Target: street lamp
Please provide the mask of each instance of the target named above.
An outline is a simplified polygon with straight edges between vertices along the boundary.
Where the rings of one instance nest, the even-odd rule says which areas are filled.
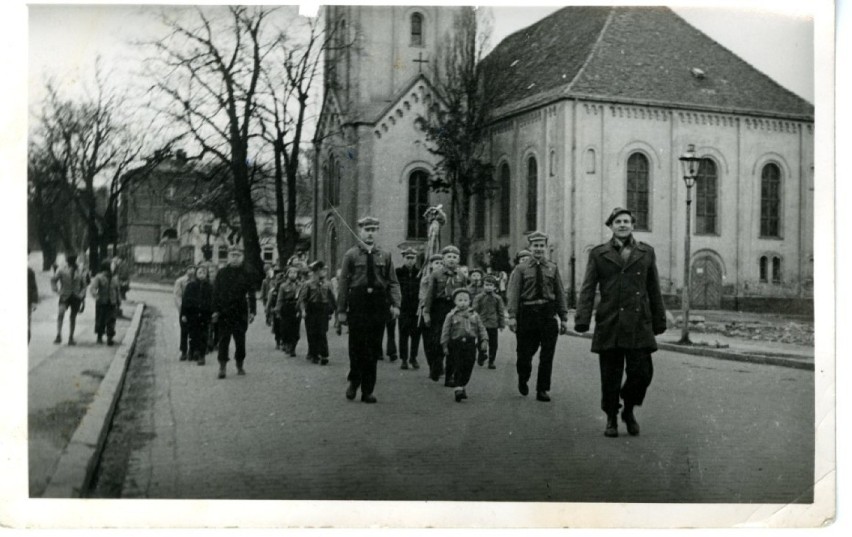
[[[682,293],[682,317],[683,321],[681,338],[679,343],[684,344],[691,344],[689,337],[689,310],[690,288],[690,276],[691,220],[691,189],[695,183],[701,159],[695,155],[694,144],[689,144],[686,152],[679,159],[682,165],[683,179],[686,186],[686,229],[685,246],[684,269],[684,281]]]

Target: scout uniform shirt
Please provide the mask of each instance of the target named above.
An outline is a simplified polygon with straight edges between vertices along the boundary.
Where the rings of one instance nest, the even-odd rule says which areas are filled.
[[[442,267],[441,269],[432,273],[429,278],[426,295],[424,301],[424,310],[431,313],[433,303],[438,300],[444,300],[452,303],[452,294],[456,289],[467,287],[467,280],[456,271],[458,270],[452,270],[447,267]]]
[[[473,308],[479,315],[486,328],[502,328],[505,322],[504,317],[504,305],[502,300],[496,292],[488,293],[484,291],[478,295],[474,301]]]
[[[298,281],[291,281],[288,279],[279,285],[277,292],[277,297],[275,307],[275,311],[278,315],[282,315],[287,304],[294,308],[296,306],[302,285]],[[293,313],[296,311],[294,310],[287,313]]]
[[[399,308],[401,300],[400,287],[392,264],[391,255],[375,245],[368,250],[367,246],[362,243],[346,251],[342,261],[338,293],[338,312],[346,313],[348,310],[350,294],[353,289],[362,289],[369,294],[386,294],[388,305]],[[373,264],[374,268],[372,286],[368,286],[368,251],[372,251]]]
[[[328,316],[335,311],[335,302],[331,287],[327,280],[308,280],[302,287],[298,297],[299,308],[310,313],[309,308],[313,309],[314,313],[321,313],[316,309],[323,309]],[[325,305],[325,309],[320,307]]]
[[[563,321],[567,320],[568,312],[566,298],[560,274],[556,264],[543,258],[540,261],[531,256],[526,262],[517,266],[513,272],[510,282],[508,293],[508,312],[510,318],[516,318],[520,305],[539,305],[551,303],[555,305],[555,311]],[[540,270],[540,284],[537,283],[537,274]]]
[[[478,339],[480,343],[487,341],[488,337],[486,329],[478,314],[469,308],[463,311],[453,308],[449,313],[444,321],[441,334],[440,343],[443,348],[446,349],[450,341],[456,341],[463,340],[474,342]]]

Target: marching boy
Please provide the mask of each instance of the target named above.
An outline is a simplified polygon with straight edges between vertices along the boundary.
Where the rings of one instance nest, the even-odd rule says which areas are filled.
[[[470,309],[470,293],[467,288],[462,287],[455,290],[452,295],[455,306],[447,315],[444,321],[441,334],[440,343],[450,365],[454,375],[455,397],[456,403],[467,398],[465,388],[470,378],[476,358],[477,344],[482,352],[486,352],[488,335],[485,327],[477,313]]]
[[[316,261],[309,266],[312,273],[310,280],[304,284],[299,295],[299,307],[302,317],[304,317],[308,343],[308,359],[312,359],[313,363],[320,363],[327,366],[329,355],[327,337],[330,316],[337,310],[330,284],[326,279],[327,270],[323,261]]]
[[[292,357],[296,356],[295,350],[300,338],[300,327],[301,321],[298,303],[298,298],[301,285],[299,281],[299,267],[291,265],[287,267],[284,281],[278,286],[275,310],[275,316],[281,330],[281,338],[282,342],[281,349]]]
[[[480,352],[478,363],[482,367],[487,356],[489,369],[496,369],[495,362],[496,353],[498,348],[498,328],[501,332],[505,326],[505,310],[503,301],[497,292],[497,279],[490,275],[484,278],[483,291],[475,297],[473,308],[480,317],[486,329],[488,336],[488,353]]]

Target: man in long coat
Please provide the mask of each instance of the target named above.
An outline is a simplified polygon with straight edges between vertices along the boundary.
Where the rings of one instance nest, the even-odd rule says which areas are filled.
[[[635,219],[630,211],[620,207],[614,209],[605,223],[613,232],[611,240],[594,248],[590,253],[575,319],[575,331],[582,333],[588,331],[597,288],[601,292],[595,318],[596,323],[591,351],[599,354],[602,392],[602,410],[607,414],[606,437],[618,437],[617,420],[621,398],[624,402],[623,419],[630,435],[639,435],[639,425],[633,413],[634,406],[641,406],[653,375],[651,355],[657,348],[655,337],[666,330],[666,320],[654,250],[650,245],[635,240],[632,234]],[[626,378],[623,386],[621,381],[626,368]]]

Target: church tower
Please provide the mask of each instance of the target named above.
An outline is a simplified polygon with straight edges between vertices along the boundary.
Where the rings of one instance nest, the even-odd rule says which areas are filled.
[[[428,206],[444,202],[439,195],[429,191],[428,180],[437,162],[436,157],[428,152],[423,134],[416,126],[417,117],[425,114],[433,98],[429,80],[442,44],[452,30],[457,14],[466,7],[408,6],[351,6],[325,7],[326,27],[332,43],[325,52],[323,107],[314,141],[316,152],[316,174],[313,255],[336,267],[345,251],[355,242],[347,227],[357,231],[355,223],[360,216],[371,214],[381,220],[381,243],[399,261],[398,246],[418,246],[425,242],[426,225],[421,216]]]

